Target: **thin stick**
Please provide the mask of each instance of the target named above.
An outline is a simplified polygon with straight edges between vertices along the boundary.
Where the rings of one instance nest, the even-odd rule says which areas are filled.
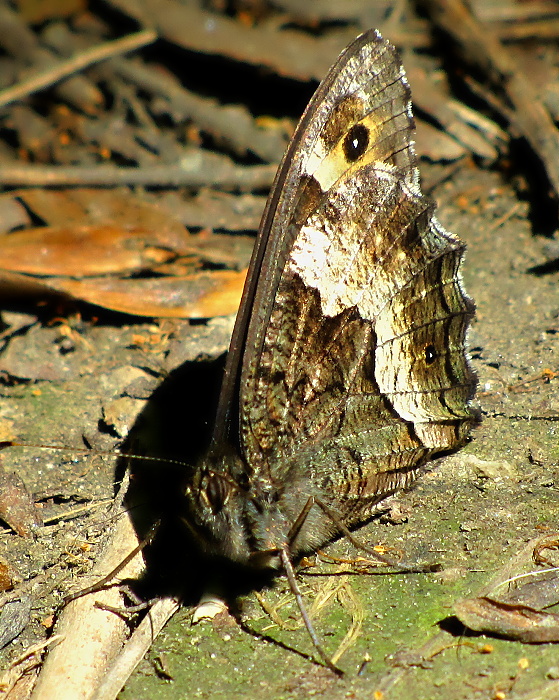
[[[170,597],[157,601],[126,643],[121,653],[106,672],[103,682],[96,688],[91,700],[111,700],[117,696],[135,668],[142,659],[165,624],[180,607],[180,601]]]
[[[298,586],[293,568],[286,548],[281,548],[280,553],[281,560],[292,592],[295,598],[305,625],[314,646],[321,658],[329,669],[339,676],[343,676],[344,672],[333,664],[333,663],[322,647],[306,609],[300,590]]]
[[[124,37],[120,39],[104,43],[86,50],[33,75],[19,83],[0,92],[0,108],[5,106],[14,101],[22,99],[38,91],[51,86],[89,66],[117,55],[123,54],[152,43],[157,39],[157,33],[151,29],[145,29],[139,32]]]
[[[231,188],[248,191],[270,187],[278,165],[236,165],[226,157],[200,149],[190,149],[185,155],[180,164],[158,165],[151,165],[144,167],[118,167],[114,165],[68,166],[33,164],[9,164],[4,161],[0,174],[0,184],[6,186],[40,186],[44,187],[99,186],[106,187],[124,185],[149,186],[177,186],[199,187],[211,184],[216,187]]]

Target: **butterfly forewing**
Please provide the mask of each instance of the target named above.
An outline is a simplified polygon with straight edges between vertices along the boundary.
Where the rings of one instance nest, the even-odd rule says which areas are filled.
[[[251,271],[253,293],[244,310],[247,319],[245,355],[242,361],[244,376],[251,371],[251,365],[260,350],[278,282],[302,221],[328,196],[328,184],[347,169],[343,151],[344,138],[351,127],[365,121],[371,129],[366,152],[369,159],[391,162],[402,175],[413,183],[417,182],[416,159],[410,136],[413,122],[407,81],[393,46],[379,36],[377,32],[371,31],[361,36],[343,52],[317,90],[304,113],[278,171],[260,229]]]

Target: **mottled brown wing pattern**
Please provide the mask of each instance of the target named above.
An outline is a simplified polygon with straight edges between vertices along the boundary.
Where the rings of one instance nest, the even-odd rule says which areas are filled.
[[[396,54],[384,41],[372,36],[339,65],[329,87],[328,98],[311,102],[296,138],[298,182],[288,170],[276,209],[270,208],[264,224],[272,237],[262,256],[268,277],[258,285],[247,335],[241,381],[240,425],[242,450],[252,488],[258,493],[263,483],[274,483],[283,512],[295,519],[311,494],[332,505],[346,526],[362,521],[381,498],[408,483],[419,466],[435,453],[462,444],[474,419],[469,405],[476,383],[466,358],[465,335],[474,306],[462,289],[459,269],[463,254],[462,242],[442,228],[433,215],[433,204],[420,193],[415,162],[409,90]],[[310,517],[292,552],[327,540],[333,528]],[[376,71],[363,72],[361,68],[375,53]]]
[[[340,673],[322,648],[304,606],[293,569],[292,558],[323,545],[345,527],[352,527],[370,516],[380,500],[411,482],[421,465],[434,454],[463,444],[474,418],[470,403],[477,382],[466,357],[465,336],[474,307],[461,286],[462,243],[438,224],[432,203],[420,193],[413,143],[413,125],[409,89],[395,49],[375,32],[366,32],[345,50],[319,87],[300,122],[278,172],[261,225],[231,343],[212,441],[207,454],[186,479],[184,519],[199,547],[212,556],[254,568],[283,569],[318,654],[331,670]]]
[[[249,283],[245,290],[232,342],[232,351],[228,362],[230,375],[242,366],[242,387],[258,361],[275,294],[289,254],[300,226],[323,198],[332,177],[336,179],[345,169],[344,141],[351,145],[350,124],[358,127],[363,121],[371,130],[366,155],[371,160],[393,164],[394,171],[409,182],[410,187],[417,187],[416,156],[409,136],[413,123],[409,89],[402,66],[392,45],[381,38],[377,31],[369,31],[359,37],[342,53],[317,90],[304,113],[279,168],[262,221],[249,272]],[[240,401],[250,403],[250,392],[246,391]]]
[[[345,50],[319,87],[302,118],[281,165],[265,211],[233,335],[212,441],[206,457],[194,469],[185,488],[185,520],[201,547],[213,555],[257,567],[283,567],[296,591],[289,558],[325,543],[339,530],[334,518],[351,527],[369,516],[380,500],[410,482],[421,465],[435,453],[463,444],[474,418],[470,405],[476,382],[465,355],[465,336],[474,306],[461,287],[462,243],[438,224],[432,203],[419,192],[409,88],[395,49],[375,32],[366,32]]]

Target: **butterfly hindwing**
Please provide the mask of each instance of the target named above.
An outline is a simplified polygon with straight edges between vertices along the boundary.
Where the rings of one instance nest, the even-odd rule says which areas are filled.
[[[420,194],[415,159],[409,89],[396,51],[374,33],[367,34],[343,54],[310,103],[283,164],[262,229],[265,246],[246,336],[240,386],[240,445],[251,482],[276,484],[293,518],[310,492],[328,502],[348,526],[365,517],[379,499],[408,483],[419,466],[435,452],[450,449],[462,443],[473,418],[469,405],[475,382],[464,351],[465,332],[474,307],[462,289],[459,272],[464,246],[435,221],[432,202]]]

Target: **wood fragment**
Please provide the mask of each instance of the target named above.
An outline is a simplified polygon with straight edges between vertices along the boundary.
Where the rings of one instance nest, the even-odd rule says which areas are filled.
[[[59,643],[47,656],[32,696],[34,700],[87,700],[92,697],[98,685],[103,682],[112,660],[120,651],[128,635],[128,624],[119,616],[95,607],[96,600],[114,606],[122,606],[122,598],[117,586],[103,591],[90,594],[72,601],[63,611],[56,625],[56,633],[62,637]],[[123,514],[115,524],[103,554],[91,573],[97,579],[113,569],[127,554],[138,545],[138,539],[128,514]],[[140,553],[128,566],[122,575],[130,578],[137,578],[144,569],[143,559]]]
[[[236,165],[226,157],[199,149],[191,149],[186,152],[182,163],[174,165],[155,165],[147,167],[119,167],[111,165],[81,166],[32,165],[3,163],[0,173],[0,186],[40,186],[44,187],[79,186],[99,186],[103,187],[122,185],[174,187],[184,186],[196,188],[213,185],[227,189],[246,191],[262,190],[271,186],[278,165],[264,165],[246,166]]]
[[[501,43],[493,32],[474,17],[470,10],[462,0],[423,0],[434,21],[458,43],[467,60],[481,68],[498,91],[504,91],[514,109],[509,116],[518,132],[524,136],[544,165],[550,182],[559,199],[559,133],[550,115],[527,75],[523,72],[512,55]]]
[[[23,99],[33,93],[51,86],[93,64],[119,54],[129,52],[151,43],[157,39],[157,34],[152,30],[146,29],[134,34],[112,41],[103,44],[82,52],[71,58],[57,63],[29,77],[20,83],[0,92],[0,108],[14,101]]]
[[[542,20],[548,22],[557,17],[558,12],[556,3],[543,0],[532,0],[529,2],[477,2],[475,6],[476,10],[476,14],[481,21],[495,23],[499,22],[512,24],[517,24],[528,23],[532,21]]]
[[[114,700],[138,664],[149,650],[155,639],[168,621],[180,607],[180,603],[177,599],[169,597],[158,600],[152,607],[113,662],[93,695],[91,700]]]
[[[11,662],[7,669],[0,675],[0,700],[27,700],[31,695],[37,674],[37,670],[41,662],[41,657],[48,647],[53,647],[61,641],[61,636],[55,635],[49,639],[30,646],[17,658]]]

